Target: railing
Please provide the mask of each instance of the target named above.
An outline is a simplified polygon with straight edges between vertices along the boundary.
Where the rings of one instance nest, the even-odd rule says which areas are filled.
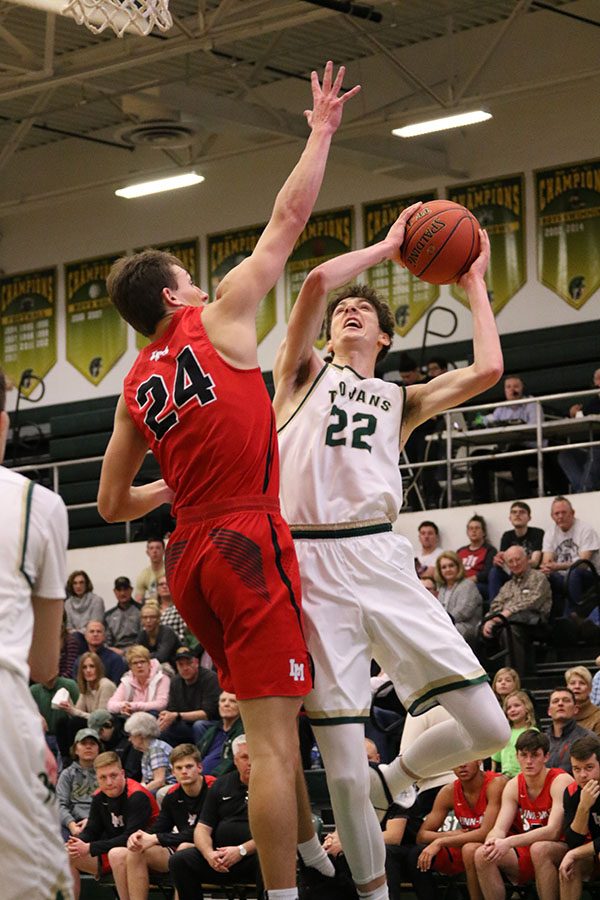
[[[426,437],[429,446],[436,442],[445,446],[445,459],[405,461],[400,463],[400,470],[411,476],[404,493],[416,486],[418,497],[418,480],[422,469],[446,467],[446,506],[452,507],[452,483],[455,470],[479,462],[506,460],[535,454],[536,459],[538,496],[544,496],[544,455],[567,449],[586,449],[600,445],[600,416],[567,417],[551,416],[544,412],[542,404],[553,401],[560,401],[598,395],[598,389],[582,391],[521,398],[513,400],[458,407],[443,413],[444,429]],[[466,422],[465,416],[474,417],[478,412],[504,407],[512,407],[524,404],[536,404],[536,417],[534,423],[514,425],[487,425],[483,427],[462,426],[458,421]],[[457,458],[453,450],[462,447],[469,448],[500,444],[500,449],[492,449],[487,453],[478,453],[472,458],[468,455]],[[582,434],[588,431],[588,439],[561,443],[544,446],[549,437]],[[502,450],[501,445],[525,442],[530,442],[536,446],[515,450]],[[593,438],[594,431],[598,436]]]

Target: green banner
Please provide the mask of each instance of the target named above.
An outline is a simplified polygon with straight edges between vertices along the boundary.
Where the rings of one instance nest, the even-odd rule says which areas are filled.
[[[538,263],[538,279],[574,308],[580,308],[600,286],[600,159],[549,169],[535,172]]]
[[[188,271],[195,284],[199,284],[200,272],[199,250],[198,239],[194,238],[156,245],[153,249],[159,250],[177,257],[181,262],[182,267]],[[140,350],[149,343],[149,339],[136,331],[136,348]],[[137,253],[149,248],[143,247],[134,249]]]
[[[488,294],[495,316],[502,309],[523,285],[526,279],[525,218],[525,198],[524,175],[520,173],[513,175],[469,184],[457,185],[448,188],[448,199],[464,206],[474,214],[481,226],[487,230],[490,240],[490,261],[486,275]],[[451,294],[464,305],[469,306],[465,292],[455,285],[451,285]]]
[[[229,271],[251,255],[265,227],[265,224],[213,234],[207,236],[208,274],[209,280],[209,297],[213,300],[219,283]],[[258,308],[256,318],[257,342],[259,345],[275,326],[277,320],[276,301],[276,291],[274,286],[261,301]]]
[[[127,326],[109,299],[106,288],[106,280],[112,264],[122,253],[107,257],[91,259],[65,264],[66,336],[67,360],[88,380],[97,386],[127,350]]]
[[[54,268],[0,277],[0,345],[2,349],[2,366],[5,372],[25,396],[29,396],[38,384],[37,380],[29,378],[28,371],[42,379],[57,362],[56,337],[56,312],[57,274]]]
[[[312,215],[296,243],[285,269],[285,299],[286,321],[288,321],[291,311],[306,277],[312,269],[329,259],[351,250],[354,243],[354,208],[344,208],[317,213]],[[325,344],[325,335],[323,330],[315,344],[321,349]]]
[[[405,336],[439,297],[439,286],[429,284],[415,277],[406,269],[391,261],[387,260],[368,269],[367,274],[368,283],[374,289],[388,302],[393,312],[396,324],[395,330],[400,335]],[[404,208],[419,201],[426,202],[437,198],[436,192],[430,192],[417,195],[393,198],[363,205],[363,217],[365,245],[369,246],[383,239]]]

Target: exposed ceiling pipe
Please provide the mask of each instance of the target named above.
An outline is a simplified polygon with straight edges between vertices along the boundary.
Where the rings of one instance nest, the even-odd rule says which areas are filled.
[[[382,14],[369,5],[352,2],[349,0],[306,0],[304,1],[317,6],[365,20],[380,23],[383,18]]]

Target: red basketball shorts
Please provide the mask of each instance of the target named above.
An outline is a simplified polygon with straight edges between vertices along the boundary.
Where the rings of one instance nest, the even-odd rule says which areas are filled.
[[[529,846],[519,846],[515,848],[517,854],[519,871],[518,884],[525,884],[535,879],[535,871],[531,857],[531,851]]]
[[[292,539],[287,525],[280,516],[277,502],[263,498],[241,498],[228,504],[217,504],[179,509],[176,529],[169,541],[166,557],[167,578],[176,606],[189,627],[216,664],[222,689],[236,694],[240,700],[272,696],[305,696],[312,688],[311,668],[302,628],[300,577]]]
[[[433,871],[450,876],[458,875],[464,872],[465,868],[460,847],[442,847],[435,857],[433,867]]]

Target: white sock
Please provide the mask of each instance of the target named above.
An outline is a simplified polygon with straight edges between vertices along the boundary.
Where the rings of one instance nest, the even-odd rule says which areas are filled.
[[[331,860],[328,856],[320,843],[315,833],[310,840],[299,844],[297,849],[302,860],[305,865],[316,869],[325,876],[329,877],[333,877],[335,873],[335,869]]]
[[[360,890],[357,891],[360,900],[389,900],[389,896],[387,883],[385,883],[371,891],[366,893]]]
[[[274,890],[268,890],[267,893],[269,900],[298,900],[298,893],[297,886],[293,888]]]

